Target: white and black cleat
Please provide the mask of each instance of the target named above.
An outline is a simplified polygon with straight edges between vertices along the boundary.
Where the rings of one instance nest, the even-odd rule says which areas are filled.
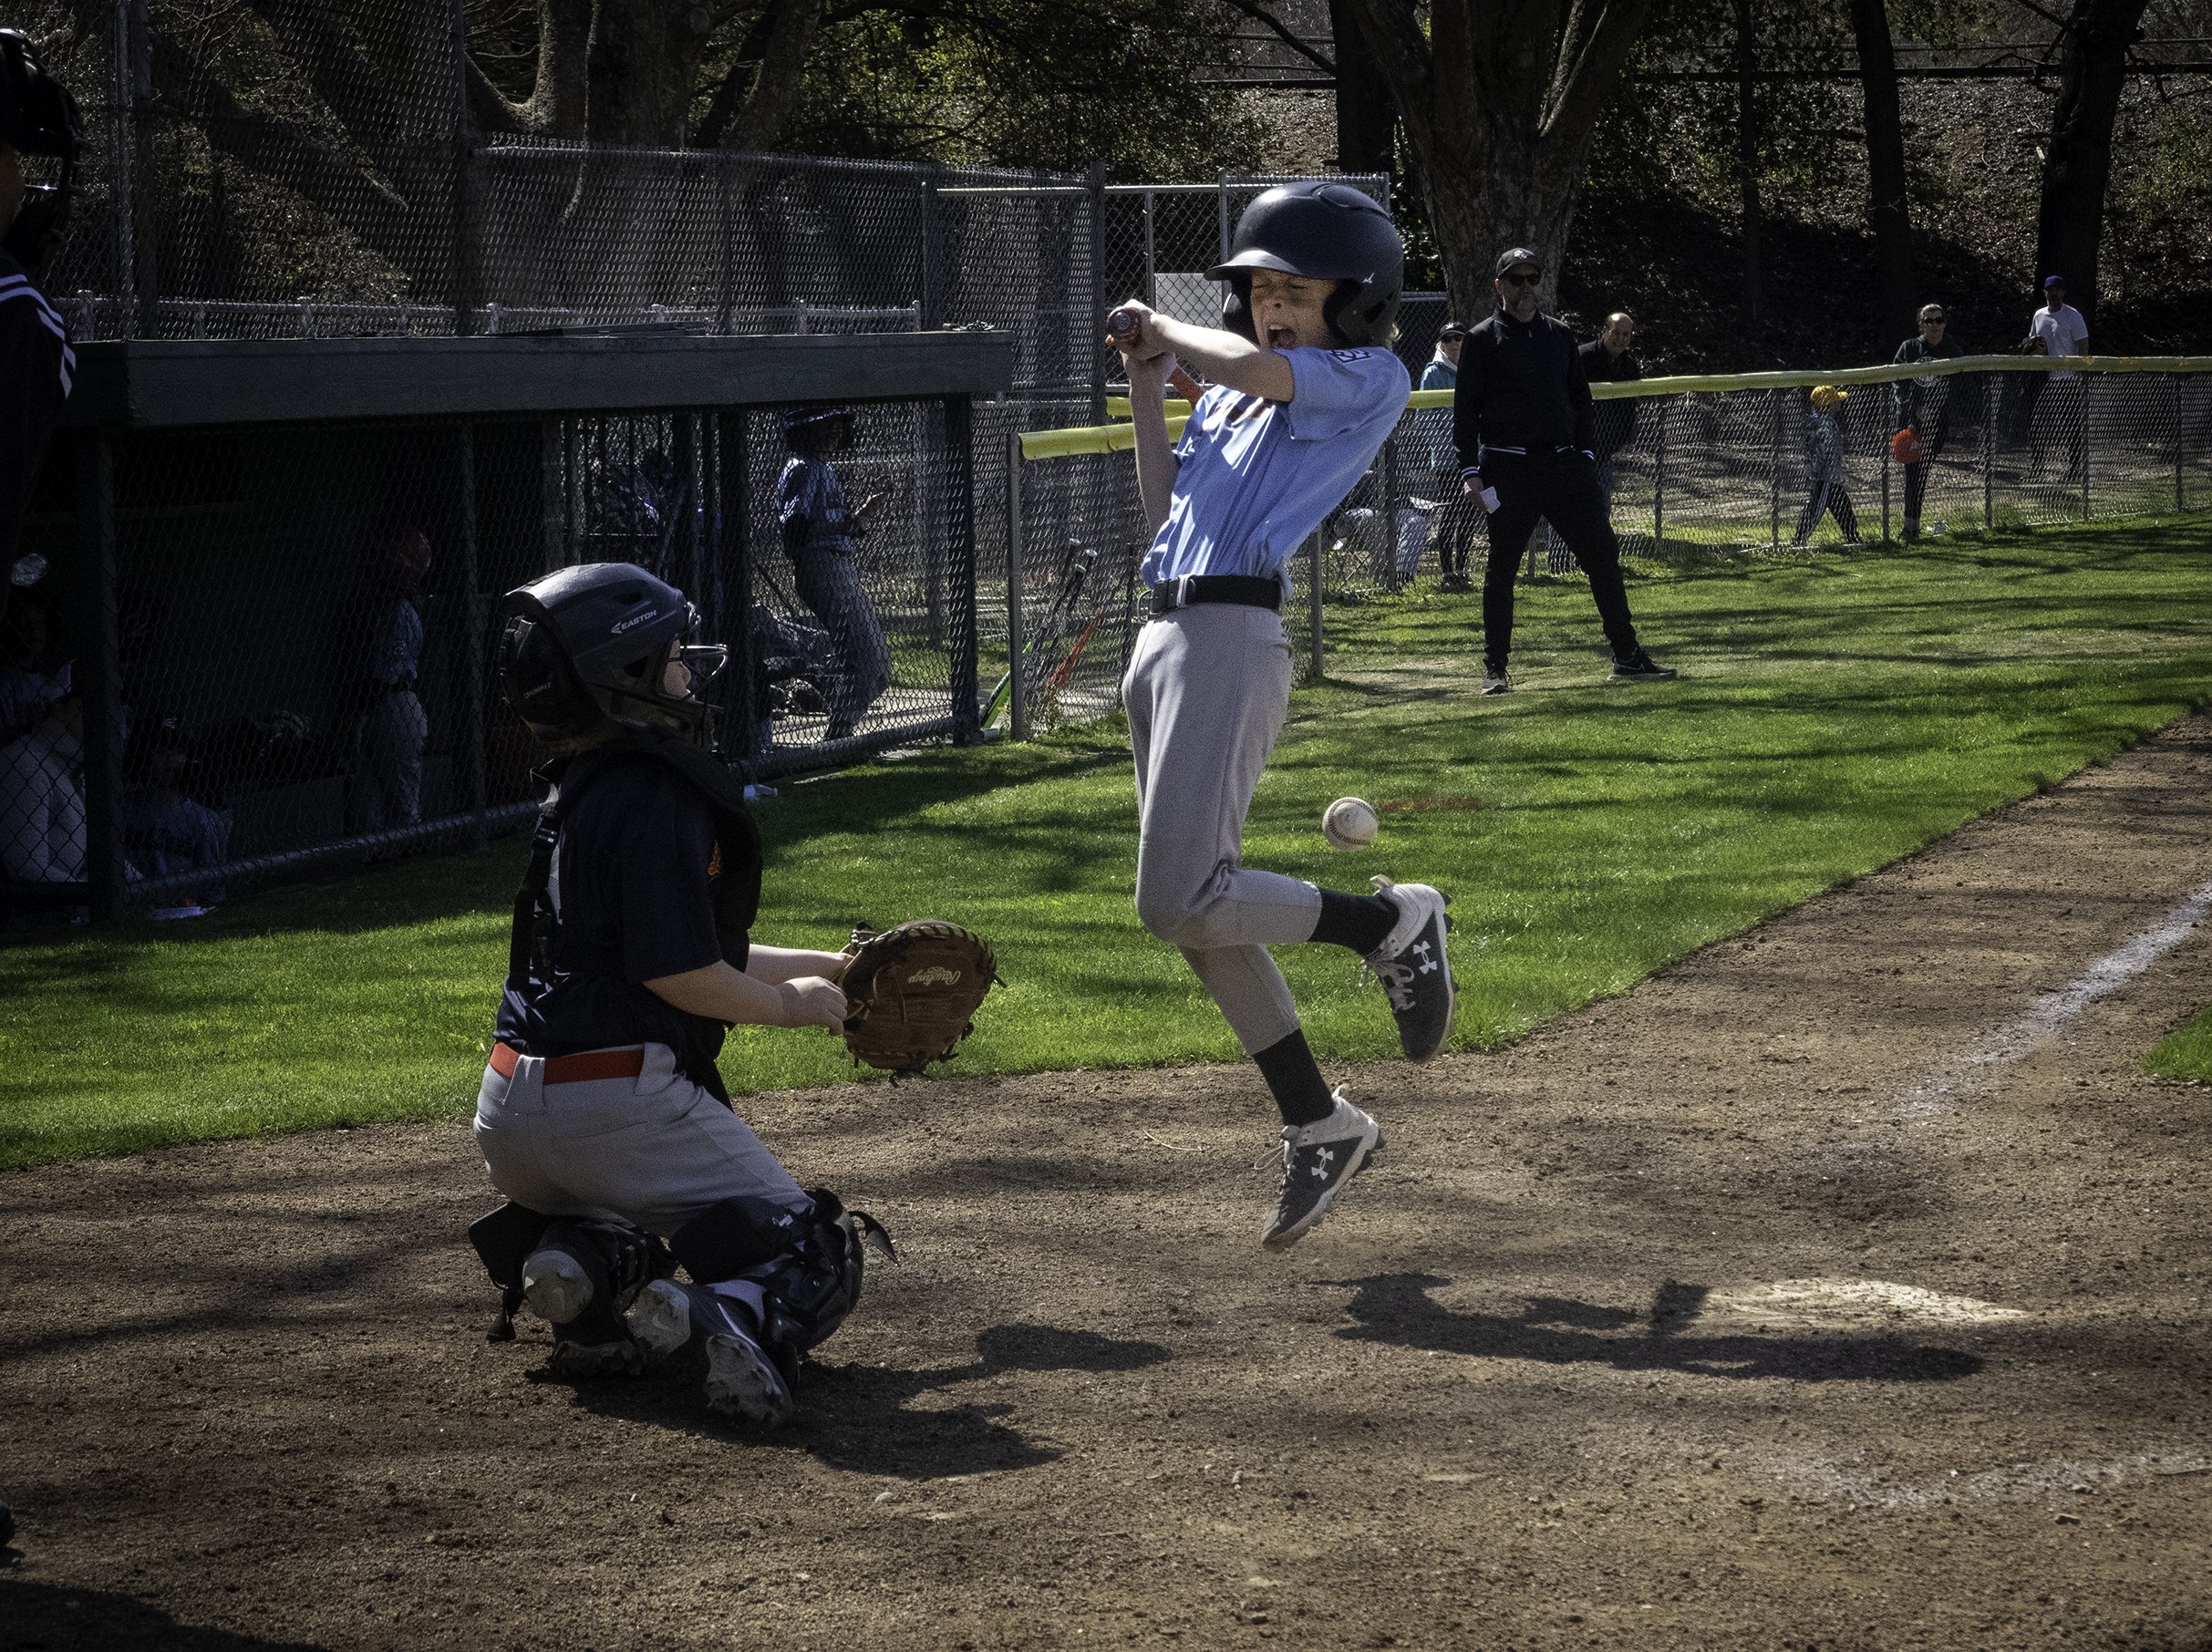
[[[1366,965],[1383,987],[1397,1025],[1404,1058],[1416,1063],[1430,1060],[1443,1050],[1452,1031],[1456,990],[1448,964],[1446,936],[1452,924],[1447,913],[1448,898],[1430,884],[1395,883],[1379,874],[1370,880],[1378,893],[1400,906],[1400,917],[1377,950],[1366,957]]]
[[[706,1396],[709,1408],[768,1429],[781,1425],[795,1409],[790,1384],[752,1328],[752,1316],[744,1306],[708,1288],[662,1278],[646,1284],[628,1308],[628,1327],[639,1345],[658,1361],[690,1357],[704,1363]]]
[[[1333,1096],[1334,1107],[1328,1117],[1307,1126],[1287,1126],[1283,1131],[1283,1163],[1277,1211],[1262,1239],[1263,1248],[1277,1252],[1297,1243],[1326,1216],[1344,1185],[1367,1167],[1384,1146],[1377,1121],[1346,1100],[1340,1089]]]

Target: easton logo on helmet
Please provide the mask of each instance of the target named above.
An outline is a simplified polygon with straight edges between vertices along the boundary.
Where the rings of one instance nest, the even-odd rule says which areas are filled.
[[[618,635],[657,616],[659,610],[656,608],[618,622],[611,627],[610,635]]]

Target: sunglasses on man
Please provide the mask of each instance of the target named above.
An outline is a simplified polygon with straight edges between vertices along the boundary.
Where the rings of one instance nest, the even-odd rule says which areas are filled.
[[[1541,280],[1541,271],[1529,272],[1509,272],[1499,279],[1506,285],[1535,285]]]

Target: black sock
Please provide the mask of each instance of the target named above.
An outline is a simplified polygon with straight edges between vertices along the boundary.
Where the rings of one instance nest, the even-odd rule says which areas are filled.
[[[1321,915],[1310,939],[1317,942],[1345,946],[1364,956],[1379,948],[1400,917],[1399,905],[1382,894],[1357,895],[1321,889]]]
[[[1319,1121],[1333,1111],[1334,1099],[1300,1029],[1294,1029],[1288,1036],[1253,1056],[1276,1101],[1285,1124],[1301,1126]]]

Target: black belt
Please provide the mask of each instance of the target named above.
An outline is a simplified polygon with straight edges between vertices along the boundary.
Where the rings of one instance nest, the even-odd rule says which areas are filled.
[[[1209,604],[1248,605],[1279,613],[1282,601],[1282,586],[1279,580],[1252,576],[1222,575],[1215,576],[1185,576],[1151,588],[1152,613],[1155,618],[1187,606]]]

